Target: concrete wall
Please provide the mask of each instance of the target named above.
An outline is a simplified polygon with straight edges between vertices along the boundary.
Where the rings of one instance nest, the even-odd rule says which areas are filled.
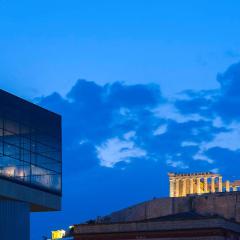
[[[231,221],[229,221],[219,217],[211,217],[209,218],[190,219],[174,220],[166,220],[160,219],[160,220],[132,222],[127,222],[104,224],[85,224],[75,225],[73,235],[74,239],[85,240],[103,240],[142,239],[150,239],[155,240],[159,239],[166,240],[178,239],[187,240],[217,239],[226,239],[240,239],[240,225]]]
[[[188,238],[182,237],[177,237],[178,240],[228,240],[228,238],[227,237],[215,236],[211,237],[207,236],[208,237],[186,237]],[[155,239],[151,238],[152,239],[148,238],[147,240],[176,240],[176,238],[153,238]]]
[[[36,189],[23,185],[19,184],[6,180],[0,178],[0,197],[5,199],[9,199],[19,201],[25,202],[30,204],[30,209],[32,212],[45,211],[49,211],[60,210],[61,208],[61,197],[57,195],[46,192]]]
[[[218,215],[226,218],[227,219],[233,219],[240,223],[240,192],[231,192],[227,193],[220,193],[208,194],[197,196],[192,196],[176,198],[162,198],[156,199],[139,204],[113,213],[103,218],[105,222],[111,222],[134,221],[159,217],[174,214],[191,211],[195,211],[200,214],[205,215]]]
[[[0,239],[3,240],[29,240],[30,238],[30,211],[29,204],[15,201],[7,200],[0,200]]]
[[[167,221],[159,221],[133,222],[120,223],[104,224],[82,224],[74,226],[74,234],[86,234],[111,233],[115,233],[146,232],[155,232],[184,230],[195,229],[205,229],[203,230],[212,229],[226,229],[233,232],[240,234],[240,225],[236,223],[220,218],[216,217],[216,218],[190,220],[186,219],[175,221],[165,220]]]

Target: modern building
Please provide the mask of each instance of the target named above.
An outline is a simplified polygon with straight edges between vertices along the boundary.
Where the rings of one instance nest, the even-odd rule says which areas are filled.
[[[112,213],[106,216],[102,217],[79,224],[76,224],[63,236],[77,240],[105,240],[112,239],[119,240],[126,239],[130,240],[134,239],[169,240],[174,240],[178,239],[183,240],[240,240],[240,193],[237,187],[239,186],[238,181],[229,182],[229,192],[226,188],[226,182],[221,182],[221,175],[207,172],[208,173],[200,173],[178,174],[174,173],[170,174],[170,193],[172,189],[171,181],[175,181],[173,186],[176,187],[176,181],[187,181],[186,193],[183,197],[182,183],[179,183],[180,189],[174,189],[174,193],[178,191],[179,195],[174,194],[174,196],[163,198],[156,198]],[[187,192],[190,191],[191,181],[193,181],[193,192]],[[197,191],[199,181],[200,183],[200,191]],[[219,190],[222,183],[222,191]],[[208,183],[206,188],[205,182]],[[207,181],[203,180],[207,177]],[[212,178],[214,178],[214,185],[212,179]]]
[[[40,212],[61,210],[62,181],[62,161],[61,138],[61,116],[40,107],[4,91],[0,89],[0,240],[29,240],[30,236],[30,212]]]

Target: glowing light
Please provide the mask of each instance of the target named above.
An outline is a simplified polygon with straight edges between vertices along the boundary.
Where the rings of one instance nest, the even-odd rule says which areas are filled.
[[[65,230],[59,230],[55,231],[52,231],[52,239],[63,239],[61,238],[65,237],[66,233]]]

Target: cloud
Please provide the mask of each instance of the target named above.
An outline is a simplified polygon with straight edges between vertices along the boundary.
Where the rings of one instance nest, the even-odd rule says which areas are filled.
[[[212,109],[215,102],[215,100],[218,96],[218,91],[214,90],[194,91],[190,90],[186,90],[181,93],[181,97],[176,99],[174,103],[174,104],[176,108],[180,113],[185,115],[185,117],[197,115],[199,118],[210,119],[208,118],[213,118],[215,116],[215,112]]]
[[[141,84],[129,85],[119,82],[102,85],[89,81],[79,79],[65,97],[57,93],[38,99],[39,104],[61,114],[63,118],[63,170],[64,174],[63,183],[64,188],[63,213],[59,213],[51,222],[59,224],[59,228],[65,227],[73,222],[78,222],[97,215],[104,215],[114,210],[157,196],[168,195],[168,184],[160,184],[167,181],[167,171],[185,172],[210,171],[221,173],[227,179],[236,179],[239,174],[240,145],[239,140],[240,136],[239,99],[240,95],[239,72],[240,64],[233,64],[223,74],[219,74],[217,78],[220,84],[218,89],[199,91],[186,90],[170,99],[164,98],[157,84]],[[99,204],[95,204],[97,198]]]
[[[220,118],[224,123],[229,123],[233,121],[239,121],[240,119],[240,63],[236,63],[231,65],[226,71],[217,75],[217,80],[220,86],[218,89],[211,90],[197,91],[188,90],[181,93],[186,96],[183,98],[177,98],[175,102],[175,107],[183,114],[187,116],[194,114],[198,114],[202,117],[209,118],[207,119]]]
[[[207,170],[217,168],[221,171],[224,166],[218,167],[218,160],[209,153],[217,147],[235,152],[240,148],[238,143],[240,122],[240,64],[233,64],[224,73],[218,74],[217,79],[220,85],[218,89],[199,91],[186,90],[176,95],[174,99],[164,98],[160,90],[160,86],[156,84],[140,84],[130,85],[120,82],[110,84],[100,85],[90,81],[78,80],[66,96],[62,96],[56,93],[41,99],[40,104],[63,115],[63,148],[64,158],[68,160],[64,167],[68,170],[79,172],[99,166],[113,168],[122,167],[126,168],[133,164],[133,159],[153,161],[160,161],[168,169],[174,168],[183,170],[189,168],[199,170]],[[73,170],[74,163],[76,166]]]
[[[132,158],[145,156],[146,151],[136,144],[134,140],[130,140],[137,131],[141,131],[140,128],[146,128],[154,124],[158,124],[159,120],[154,118],[151,109],[165,101],[161,94],[159,86],[155,84],[135,85],[129,85],[119,82],[108,84],[102,86],[90,81],[82,80],[78,80],[66,96],[62,96],[57,93],[41,98],[39,103],[43,106],[59,113],[63,116],[63,152],[64,158],[68,161],[64,164],[66,172],[73,171],[80,171],[100,165],[107,167],[113,167],[120,162],[125,162]],[[110,161],[110,154],[114,155]]]
[[[97,146],[97,151],[98,157],[100,160],[100,165],[106,167],[113,167],[118,163],[123,162],[127,163],[131,161],[133,159],[144,157],[146,156],[146,151],[136,146],[134,142],[129,139],[129,134],[133,134],[131,133],[127,133],[124,140],[117,138],[108,139],[108,140],[99,146]]]
[[[236,122],[228,126],[226,126],[226,131],[222,132],[221,132],[215,136],[213,140],[205,144],[205,148],[207,149],[215,147],[220,147],[228,149],[233,151],[238,150],[240,149],[239,138],[240,140],[240,123],[236,123]]]
[[[190,121],[196,121],[205,119],[204,117],[197,113],[192,113],[186,114],[179,109],[177,105],[176,107],[170,100],[168,103],[165,103],[158,106],[157,108],[153,109],[155,116],[168,120],[172,120],[178,122],[178,123],[182,123]]]
[[[217,167],[219,170],[219,172],[223,174],[225,178],[229,178],[231,180],[236,180],[236,178],[239,178],[239,166],[240,152],[239,150],[235,151],[220,147],[212,147],[214,148],[210,148],[206,153],[206,155],[212,159],[217,162]]]
[[[188,119],[187,124],[190,120],[194,120],[193,116],[197,114],[201,120],[209,123],[207,128],[210,134],[206,134],[198,128],[192,129],[188,130],[194,132],[197,136],[201,138],[201,141],[195,141],[193,137],[186,141],[182,142],[182,147],[198,144],[198,151],[193,156],[193,160],[202,161],[211,164],[215,164],[217,171],[224,171],[227,169],[224,165],[219,163],[221,158],[220,153],[233,159],[235,159],[236,154],[238,154],[240,147],[239,141],[240,137],[239,126],[240,128],[240,62],[232,65],[224,72],[217,75],[217,80],[221,86],[217,89],[204,91],[194,91],[190,90],[184,91],[175,99],[174,105],[175,109],[173,111],[178,113],[171,119],[180,119],[179,114],[184,119]],[[178,121],[179,123],[185,120]]]
[[[212,169],[209,171],[217,174],[219,173],[219,168],[213,168],[215,169]]]
[[[185,141],[181,143],[181,146],[184,147],[193,146],[197,146],[198,144],[199,143],[189,141]]]
[[[240,63],[238,63],[231,65],[224,73],[218,74],[217,81],[219,82],[220,86],[220,94],[219,98],[215,104],[215,109],[220,115],[223,119],[228,121],[239,120],[240,118],[240,67]]]
[[[200,148],[200,149],[193,157],[194,160],[199,161],[204,161],[210,164],[214,163],[214,160],[213,160],[207,156],[205,155],[205,151]]]
[[[164,101],[161,94],[159,86],[155,84],[151,84],[145,85],[141,84],[131,85],[126,85],[119,82],[117,82],[110,85],[106,85],[105,87],[107,93],[108,91],[108,95],[106,99],[110,104],[116,108],[122,107],[131,109],[134,108],[141,108],[145,107],[149,108],[158,105],[159,103]]]
[[[174,168],[183,169],[187,169],[190,167],[188,166],[182,161],[175,161],[171,159],[169,159],[166,161],[167,165],[168,165]]]
[[[162,124],[164,125],[160,125],[155,131],[154,129],[153,135],[157,136],[155,135],[161,135],[167,132],[167,124]]]

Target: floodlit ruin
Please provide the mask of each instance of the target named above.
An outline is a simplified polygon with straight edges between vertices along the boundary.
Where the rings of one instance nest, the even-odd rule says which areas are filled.
[[[170,197],[184,197],[188,195],[192,195],[195,194],[199,195],[208,193],[223,192],[237,191],[240,186],[240,180],[239,180],[232,182],[231,183],[228,179],[224,182],[221,175],[216,173],[208,172],[202,172],[198,173],[170,173],[168,174],[169,178],[169,183],[170,189],[169,191]]]

